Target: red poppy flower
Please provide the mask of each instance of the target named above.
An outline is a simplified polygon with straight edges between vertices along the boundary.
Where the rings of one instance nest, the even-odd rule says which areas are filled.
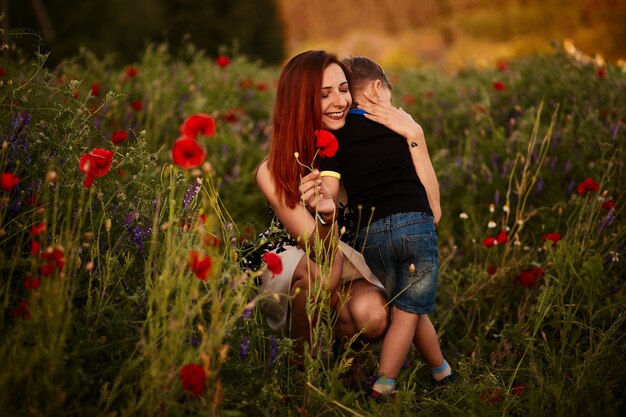
[[[41,283],[41,280],[37,278],[34,278],[30,279],[25,279],[23,285],[24,288],[27,289],[35,289],[39,287]]]
[[[580,182],[577,187],[577,191],[579,195],[583,195],[587,192],[590,191],[594,192],[599,190],[599,186],[592,177],[587,177],[584,181]]]
[[[181,369],[180,374],[180,378],[182,382],[183,389],[187,390],[197,396],[201,395],[205,389],[206,383],[206,372],[203,366],[193,363],[191,363],[186,365]]]
[[[48,262],[48,263],[43,264],[40,269],[40,271],[41,275],[46,277],[52,275],[54,272],[54,264]]]
[[[231,59],[225,56],[218,56],[215,61],[218,66],[222,68],[224,68],[230,65],[231,61]]]
[[[330,131],[324,130],[315,130],[316,141],[316,145],[319,149],[319,155],[323,158],[330,157],[334,156],[338,149],[338,142],[336,138]]]
[[[606,73],[606,69],[605,67],[601,67],[597,70],[596,75],[600,78],[601,78],[605,77]]]
[[[601,207],[603,210],[610,210],[614,208],[615,204],[614,200],[610,199],[609,199],[602,204]]]
[[[488,237],[483,240],[483,245],[488,248],[490,248],[494,246],[495,243],[496,245],[496,239],[492,237]]]
[[[35,255],[39,255],[39,254],[41,251],[41,244],[37,241],[33,240],[31,244],[31,254]]]
[[[113,143],[117,145],[118,144],[125,141],[128,137],[128,133],[122,130],[118,130],[113,133],[113,134],[111,139]]]
[[[44,263],[41,269],[42,275],[47,276],[51,275],[56,269],[63,269],[66,262],[66,258],[63,249],[60,247],[48,247],[42,254],[41,258]]]
[[[143,102],[141,101],[135,101],[131,102],[131,108],[138,112],[142,110],[143,108]]]
[[[506,232],[502,231],[497,235],[495,239],[497,244],[500,245],[502,245],[506,243],[507,241],[507,237]]]
[[[416,98],[413,94],[407,93],[405,94],[403,94],[402,99],[403,103],[408,104],[406,105],[411,105],[416,103]]]
[[[523,271],[522,271],[518,277],[518,282],[525,288],[530,288],[536,282],[536,278],[532,273],[531,271],[525,271],[527,270]]]
[[[27,200],[27,201],[30,206],[35,207],[39,205],[38,196],[38,194],[34,194],[30,196],[29,196]]]
[[[0,67],[0,76],[5,76],[6,74],[6,70],[2,67]]]
[[[503,393],[502,389],[495,387],[490,391],[488,391],[481,393],[480,397],[481,401],[485,402],[486,403],[495,404],[502,400],[502,393]]]
[[[521,396],[524,392],[526,390],[526,386],[522,384],[516,384],[511,387],[511,391],[513,395],[517,396]]]
[[[529,288],[533,286],[536,282],[538,278],[542,276],[544,272],[542,268],[535,266],[529,270],[525,270],[521,272],[517,279],[520,284],[525,288]]]
[[[19,318],[28,319],[32,316],[29,310],[29,305],[28,301],[24,300],[19,303],[18,307],[13,310],[12,314],[14,318]]]
[[[90,188],[95,178],[104,176],[110,169],[113,156],[113,151],[99,148],[94,148],[92,151],[81,156],[79,163],[80,171],[87,175],[83,183],[86,188]]]
[[[232,123],[236,123],[238,119],[238,113],[237,109],[230,109],[221,115],[220,114],[220,119],[225,122]]]
[[[493,84],[492,85],[495,90],[500,91],[504,91],[506,88],[505,84],[503,82],[497,81],[498,82],[493,82]]]
[[[137,69],[133,66],[127,67],[126,74],[128,78],[132,78],[136,77],[138,72]]]
[[[1,187],[3,191],[9,192],[20,182],[19,178],[12,173],[8,172],[3,172],[1,178]]]
[[[212,234],[207,234],[204,239],[204,246],[207,247],[217,247],[221,246],[222,242],[221,239],[216,236]]]
[[[503,72],[507,70],[508,66],[507,62],[503,60],[499,60],[496,64],[496,66],[497,70]]]
[[[183,136],[177,139],[172,149],[172,155],[174,163],[182,169],[191,169],[200,166],[204,161],[206,157],[206,151],[193,139],[187,136]]]
[[[487,273],[492,276],[495,275],[498,269],[496,266],[492,265],[487,268]]]
[[[200,255],[197,251],[191,251],[189,254],[188,264],[189,268],[193,271],[196,277],[204,281],[207,280],[207,275],[211,268],[212,264],[211,258],[208,256],[204,256]]]
[[[252,86],[253,82],[251,79],[247,78],[239,81],[239,87],[244,90],[249,88]]]
[[[553,247],[555,245],[560,241],[561,237],[561,234],[552,232],[547,234],[543,237],[543,241],[545,242],[549,240],[549,241],[553,241],[552,242]]]
[[[98,96],[100,93],[100,87],[98,83],[97,82],[93,82],[90,88],[91,90],[91,95],[94,96]]]
[[[537,278],[538,278],[544,275],[544,270],[541,268],[537,266],[533,266],[531,269],[531,273]]]
[[[47,228],[46,224],[47,223],[43,222],[32,226],[31,231],[31,233],[34,235],[32,236],[37,236],[45,232]]]
[[[216,129],[215,120],[210,115],[199,113],[190,116],[184,121],[180,128],[180,133],[185,136],[192,138],[196,138],[197,134],[202,134],[206,136],[210,136],[214,134]]]
[[[281,258],[276,254],[272,252],[267,252],[262,256],[262,260],[266,263],[269,270],[275,275],[282,273],[283,267]]]
[[[258,82],[256,85],[256,87],[257,91],[262,92],[264,92],[268,90],[268,84],[265,82]]]

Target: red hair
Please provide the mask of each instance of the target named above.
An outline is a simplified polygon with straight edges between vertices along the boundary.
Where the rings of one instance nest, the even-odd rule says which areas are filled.
[[[274,182],[279,199],[283,199],[288,207],[294,208],[300,200],[299,186],[301,177],[308,174],[309,170],[298,163],[294,155],[295,151],[299,153],[299,160],[305,165],[310,165],[316,150],[314,130],[322,129],[321,91],[324,71],[330,64],[338,64],[348,78],[348,72],[344,64],[333,54],[318,50],[304,52],[292,58],[282,70],[279,80],[273,114],[273,128],[268,160],[268,168]],[[317,157],[314,168],[318,166]]]

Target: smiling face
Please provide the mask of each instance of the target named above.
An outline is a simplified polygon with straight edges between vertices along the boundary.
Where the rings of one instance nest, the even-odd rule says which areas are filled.
[[[352,99],[346,77],[343,71],[339,65],[333,63],[326,67],[323,74],[322,90],[321,95],[322,123],[325,129],[330,130],[337,130],[344,126],[347,113],[352,103]]]

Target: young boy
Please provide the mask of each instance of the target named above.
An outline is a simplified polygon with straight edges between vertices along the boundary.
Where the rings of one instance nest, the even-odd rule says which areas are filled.
[[[357,227],[356,249],[362,249],[367,264],[384,285],[392,307],[392,321],[383,342],[376,380],[368,391],[369,395],[376,399],[394,392],[395,382],[413,342],[432,371],[433,382],[440,386],[454,381],[456,377],[442,355],[436,332],[428,316],[434,311],[438,265],[437,237],[434,225],[440,218],[439,191],[436,176],[429,157],[422,129],[408,114],[391,106],[391,86],[382,68],[371,60],[361,57],[351,57],[343,61],[351,71],[351,89],[358,108],[350,110],[345,127],[335,132],[339,143],[339,149],[335,156],[321,161],[321,174],[336,198],[341,178],[348,197],[348,207],[360,217]],[[377,99],[383,106],[378,105],[377,115],[368,114],[362,108],[374,108],[365,96]],[[384,123],[402,134],[397,133],[377,121]]]

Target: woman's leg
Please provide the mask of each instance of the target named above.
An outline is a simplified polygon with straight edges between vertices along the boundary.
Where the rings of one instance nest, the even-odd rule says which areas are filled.
[[[381,290],[364,279],[358,279],[344,285],[342,292],[344,295],[343,300],[338,301],[338,322],[335,329],[336,335],[339,339],[346,338],[350,338],[358,333],[366,340],[373,341],[383,337],[387,329],[389,318],[389,312],[385,295]]]
[[[292,280],[291,291],[290,314],[290,334],[295,342],[295,349],[297,353],[303,353],[305,341],[310,343],[310,324],[306,309],[308,295],[318,275],[318,268],[316,264],[305,255],[300,260],[294,271]]]

